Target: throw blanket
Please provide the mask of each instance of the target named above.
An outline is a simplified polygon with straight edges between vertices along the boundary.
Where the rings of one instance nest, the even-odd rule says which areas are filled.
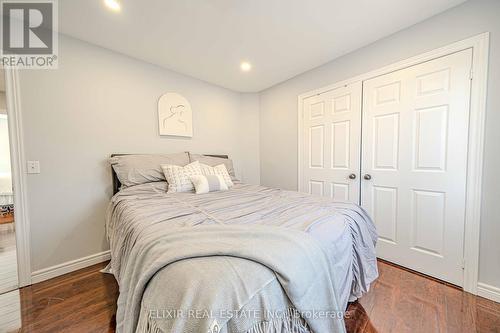
[[[348,300],[353,300],[369,290],[370,283],[378,276],[374,246],[377,236],[372,221],[360,207],[345,203],[333,203],[331,199],[251,185],[239,184],[228,191],[197,195],[190,193],[165,194],[166,183],[151,183],[124,189],[114,196],[108,210],[107,229],[112,255],[111,268],[120,286],[117,322],[119,332],[208,332],[207,327],[213,330],[214,320],[222,332],[311,332],[335,332],[344,330],[341,319],[332,312],[345,309]],[[170,315],[169,310],[212,310],[208,317]],[[263,318],[254,313],[279,310],[284,315],[279,318]],[[242,311],[252,313],[252,317],[237,317],[234,313],[221,315],[220,310]],[[311,293],[301,294],[305,287],[311,288]],[[312,297],[319,291],[325,295]],[[303,315],[297,317],[296,309]]]
[[[213,256],[227,256],[247,259],[235,263],[236,266],[250,265],[254,267],[254,261],[272,270],[295,308],[300,312],[305,313],[315,311],[324,313],[324,318],[306,318],[307,323],[314,332],[324,333],[344,332],[343,318],[336,316],[340,311],[333,286],[328,259],[317,241],[305,233],[273,227],[259,226],[200,226],[186,230],[165,230],[157,225],[147,229],[136,242],[131,253],[131,261],[127,265],[120,280],[120,294],[118,302],[117,323],[117,332],[135,332],[140,313],[143,293],[148,282],[161,269],[168,269],[168,265],[181,260]],[[160,321],[155,326],[163,326],[162,332],[208,332],[214,319],[218,319],[218,323],[225,325],[226,318],[199,318],[173,317],[170,322]],[[233,297],[245,303],[266,285],[257,285],[249,290],[250,284],[226,286],[233,289]],[[187,304],[199,303],[199,293],[188,290],[178,290],[175,292],[183,294],[182,303]],[[231,300],[218,300],[218,304],[214,304],[214,299],[201,298],[205,304],[199,304],[198,310],[212,310],[223,304],[231,303]],[[201,291],[210,289],[211,280],[207,280]],[[243,268],[235,267],[236,271]]]

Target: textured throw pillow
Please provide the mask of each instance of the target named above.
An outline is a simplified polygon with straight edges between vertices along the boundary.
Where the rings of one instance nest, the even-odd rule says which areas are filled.
[[[116,156],[110,158],[109,160],[122,186],[123,187],[127,187],[152,182],[165,181],[165,177],[160,165],[163,164],[169,164],[181,166],[186,166],[189,162],[189,156],[187,152],[182,153],[166,154],[136,154]]]
[[[221,175],[195,175],[189,177],[194,186],[196,194],[201,194],[216,191],[224,191],[229,189],[224,179]]]
[[[168,187],[167,192],[189,192],[194,190],[193,185],[189,177],[196,175],[202,175],[199,162],[196,161],[183,167],[177,166],[178,165],[165,164],[161,165],[163,172],[168,183]]]
[[[236,180],[235,173],[232,160],[228,158],[215,157],[211,156],[205,156],[205,155],[189,153],[190,162],[196,161],[196,160],[200,162],[200,164],[203,164],[208,165],[213,167],[222,164],[224,164],[232,180]]]
[[[234,185],[230,176],[224,164],[222,164],[212,167],[208,165],[201,163],[199,165],[201,170],[201,174],[204,175],[218,175],[222,176],[228,187],[232,187]]]

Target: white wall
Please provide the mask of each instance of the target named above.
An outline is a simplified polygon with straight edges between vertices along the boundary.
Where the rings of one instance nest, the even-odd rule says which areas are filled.
[[[240,95],[241,99],[241,115],[238,121],[237,128],[239,132],[241,143],[240,147],[241,163],[247,167],[243,170],[241,170],[241,176],[243,179],[247,179],[256,184],[260,184],[260,153],[256,156],[252,152],[259,152],[260,146],[260,128],[259,130],[260,122],[259,118],[260,104],[259,94],[255,93],[243,93]],[[250,152],[249,155],[245,152]]]
[[[261,184],[297,190],[297,96],[302,93],[343,80],[398,61],[454,42],[486,31],[490,31],[490,59],[484,170],[480,260],[480,281],[490,285],[500,287],[500,243],[498,239],[500,232],[500,175],[500,132],[497,127],[500,122],[500,57],[500,1],[490,0],[470,0],[462,5],[342,57],[262,92],[260,97],[261,113],[260,124]]]
[[[258,98],[256,94],[240,94],[133,59],[62,35],[59,40],[59,70],[32,70],[20,71],[20,81],[25,152],[27,160],[40,160],[41,174],[27,175],[27,189],[32,242],[32,267],[33,271],[100,252],[108,249],[104,231],[105,209],[112,193],[110,168],[106,159],[113,152],[163,153],[185,151],[204,153],[224,153],[234,159],[236,172],[248,183],[258,183],[260,179],[258,131],[259,121]],[[194,120],[194,135],[193,139],[160,137],[158,133],[157,114],[157,100],[164,92],[180,92],[191,102]]]

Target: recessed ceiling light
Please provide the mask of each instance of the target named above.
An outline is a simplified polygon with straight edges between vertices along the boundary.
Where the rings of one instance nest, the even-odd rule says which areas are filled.
[[[104,0],[105,5],[110,9],[114,11],[119,11],[121,10],[121,6],[119,2],[120,1],[114,0]]]
[[[240,66],[241,70],[246,72],[251,70],[252,67],[250,63],[246,62],[242,62]]]

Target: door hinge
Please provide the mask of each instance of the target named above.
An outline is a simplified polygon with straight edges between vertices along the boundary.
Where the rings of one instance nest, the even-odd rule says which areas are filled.
[[[470,78],[469,76],[470,80],[473,80],[473,75],[474,73],[472,69],[470,71]]]
[[[461,263],[462,270],[463,269],[465,269],[465,259],[463,259]]]

